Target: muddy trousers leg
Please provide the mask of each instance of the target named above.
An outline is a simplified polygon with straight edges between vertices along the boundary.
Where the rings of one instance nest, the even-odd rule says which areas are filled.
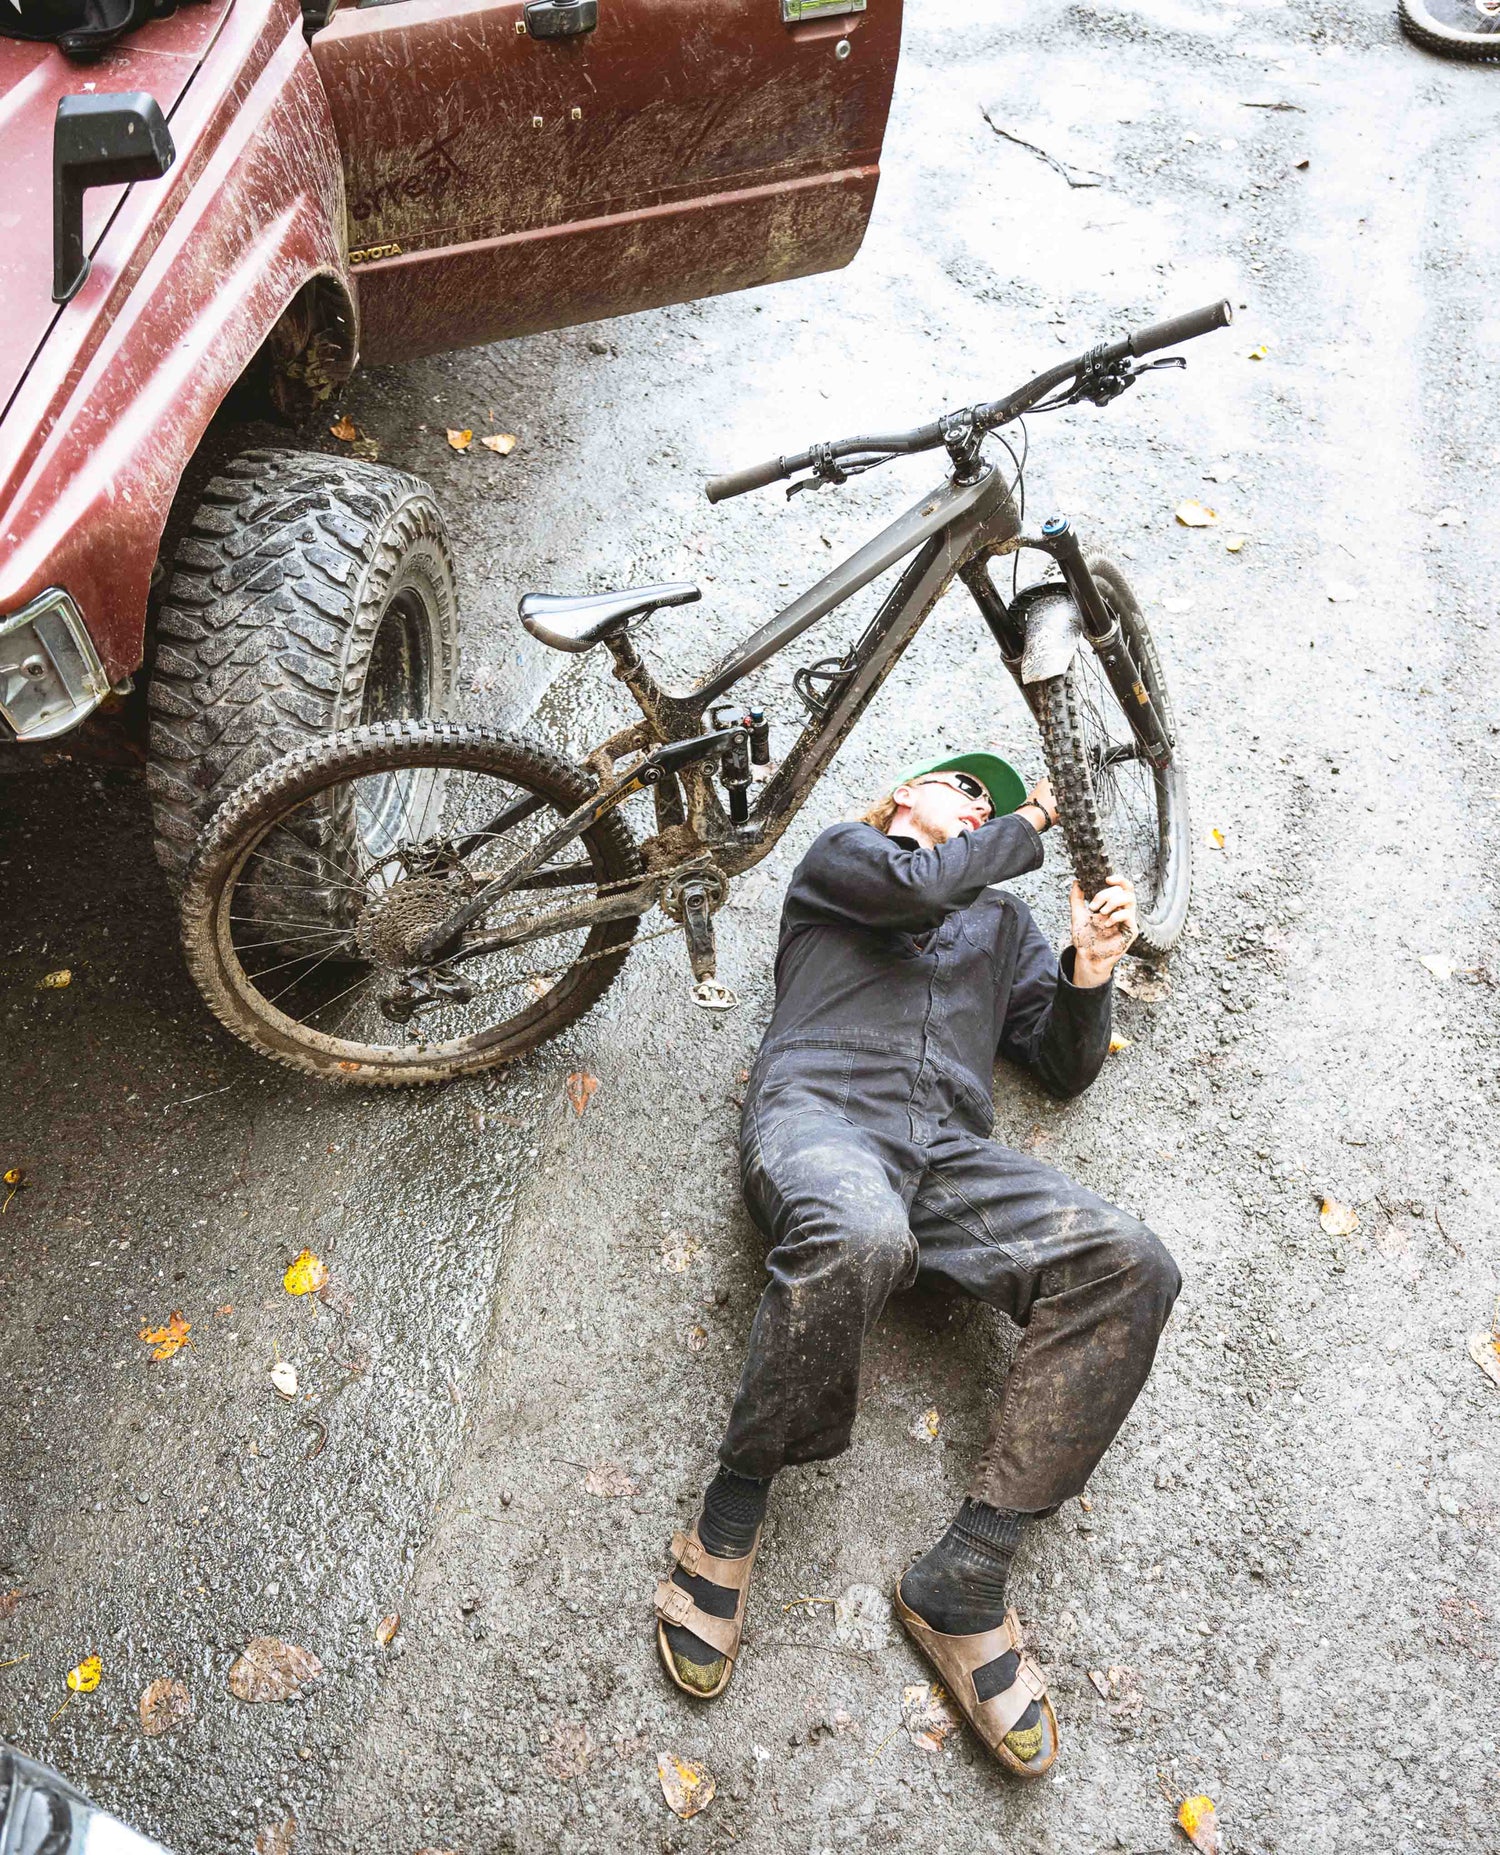
[[[1080,1492],[1123,1422],[1149,1374],[1159,1338],[1180,1287],[1180,1274],[1163,1244],[1143,1223],[1042,1163],[977,1136],[957,1132],[933,1146],[910,1212],[923,1278],[944,1281],[1006,1312],[1023,1330],[990,1436],[969,1488],[970,1497],[996,1507],[1039,1513]]]
[[[748,1356],[719,1459],[745,1476],[769,1477],[786,1464],[833,1457],[847,1447],[856,1409],[864,1341],[891,1293],[915,1280],[918,1258],[900,1172],[884,1144],[838,1115],[807,1107],[800,1113],[766,1120],[741,1154],[746,1201],[756,1222],[773,1244],[766,1265],[770,1277],[753,1323]]]

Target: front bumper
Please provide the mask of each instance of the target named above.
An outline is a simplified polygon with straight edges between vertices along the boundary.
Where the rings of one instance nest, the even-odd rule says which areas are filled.
[[[74,600],[60,588],[50,588],[16,613],[0,619],[0,719],[20,742],[46,741],[64,733],[86,718],[111,691],[107,676]]]

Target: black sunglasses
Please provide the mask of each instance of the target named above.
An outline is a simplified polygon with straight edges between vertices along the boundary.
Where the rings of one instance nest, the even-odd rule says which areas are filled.
[[[940,783],[949,784],[955,787],[966,796],[989,801],[988,791],[980,781],[965,772],[954,770],[945,771],[928,775],[916,783]]]

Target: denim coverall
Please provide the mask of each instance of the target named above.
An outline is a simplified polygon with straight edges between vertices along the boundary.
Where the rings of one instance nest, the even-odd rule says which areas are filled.
[[[751,1075],[742,1115],[741,1176],[748,1209],[774,1247],[720,1460],[742,1474],[767,1477],[786,1464],[832,1457],[847,1447],[857,1404],[863,1343],[892,1291],[938,1279],[1005,1311],[1023,1333],[969,1494],[991,1505],[1036,1513],[1080,1492],[1144,1384],[1181,1279],[1170,1254],[1145,1225],[1035,1159],[993,1142],[992,1071],[997,1054],[1022,1066],[1060,1099],[1078,1094],[1095,1079],[1109,1047],[1112,984],[1085,989],[1071,985],[1072,947],[1059,964],[1023,901],[991,886],[1042,863],[1040,836],[1014,814],[931,849],[860,823],[839,824],[820,834],[794,873],[784,905],[776,964],[776,1007]]]

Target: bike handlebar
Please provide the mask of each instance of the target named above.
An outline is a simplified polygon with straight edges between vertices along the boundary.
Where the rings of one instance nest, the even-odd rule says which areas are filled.
[[[1128,358],[1137,358],[1229,325],[1233,319],[1232,304],[1225,298],[1200,309],[1162,321],[1054,366],[1004,399],[968,409],[972,423],[988,431],[1011,422],[1089,367],[1114,366]],[[905,433],[848,439],[815,446],[803,452],[775,458],[712,480],[706,486],[707,500],[714,503],[766,486],[822,463],[833,464],[839,459],[869,457],[872,461],[934,449],[943,443],[947,419],[939,419]]]

